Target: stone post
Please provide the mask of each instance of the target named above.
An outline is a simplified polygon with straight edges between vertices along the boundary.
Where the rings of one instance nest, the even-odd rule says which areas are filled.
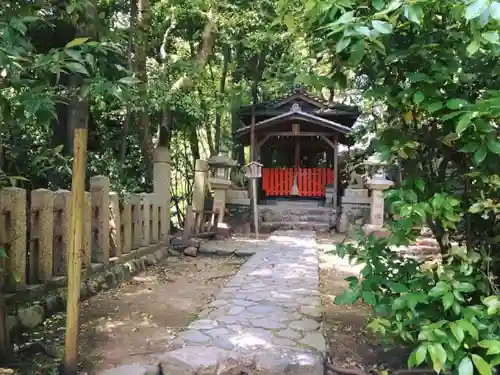
[[[140,208],[141,216],[140,220],[141,228],[140,245],[143,247],[147,247],[150,243],[150,194],[146,193],[140,193]]]
[[[70,232],[70,217],[71,195],[71,191],[60,189],[55,192],[54,197],[54,221],[53,256],[53,273],[57,276],[63,276],[67,274],[67,259],[68,247]]]
[[[53,257],[54,219],[54,192],[46,189],[39,189],[31,191],[31,197],[30,222],[31,226],[30,231],[30,259],[29,263],[30,277],[30,283],[43,283],[51,280],[53,275]]]
[[[364,233],[368,235],[372,233],[378,236],[383,236],[388,234],[387,229],[383,227],[384,223],[384,200],[383,191],[389,189],[393,184],[393,182],[384,178],[380,179],[374,178],[367,181],[367,185],[371,192],[370,223],[363,226]]]
[[[114,257],[119,257],[121,254],[121,248],[122,244],[121,237],[121,219],[119,203],[119,197],[117,193],[111,192],[109,196],[110,207],[109,205],[110,215],[109,227],[110,233],[110,242],[111,250],[110,255]]]
[[[141,200],[139,194],[133,194],[129,196],[131,207],[131,230],[132,237],[131,240],[131,249],[133,250],[138,249],[141,245],[142,240],[141,235],[142,226],[141,221],[142,220],[141,213],[142,215],[141,208]]]
[[[92,262],[92,200],[90,192],[85,192],[84,211],[84,238],[83,245],[84,243],[84,248],[82,256],[82,267],[87,268],[91,266]]]
[[[199,159],[195,163],[195,168],[193,189],[192,194],[192,205],[194,211],[203,210],[204,206],[206,191],[208,172],[208,161]]]
[[[154,193],[149,194],[150,208],[150,243],[153,244],[158,243],[159,239],[159,211],[158,196]]]
[[[27,233],[26,190],[14,187],[10,187],[0,190],[0,211],[2,215],[0,218],[0,238],[1,244],[7,254],[8,258],[0,261],[0,266],[3,262],[7,271],[7,286],[9,287],[15,284],[20,285],[26,284]]]
[[[165,147],[157,147],[154,151],[154,166],[153,191],[157,197],[157,204],[159,208],[159,222],[160,220],[159,237],[159,241],[167,241],[170,233],[170,195],[171,173],[171,161],[169,149]]]
[[[129,197],[125,197],[121,203],[121,228],[122,248],[121,252],[124,254],[131,252],[132,240],[132,218],[131,205]]]
[[[105,176],[94,176],[90,178],[90,191],[92,195],[93,219],[92,228],[94,234],[93,249],[93,257],[97,263],[109,264],[110,248],[109,223],[110,219],[109,208],[109,201],[110,185],[109,178]]]

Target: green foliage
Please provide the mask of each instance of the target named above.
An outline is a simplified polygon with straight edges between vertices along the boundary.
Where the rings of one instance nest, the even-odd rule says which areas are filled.
[[[481,270],[486,269],[488,260],[478,252],[469,252],[463,247],[453,248],[445,258],[443,264],[426,267],[413,260],[404,259],[388,245],[387,239],[363,238],[356,244],[340,245],[336,250],[336,254],[364,264],[360,277],[348,277],[349,289],[337,297],[335,302],[341,304],[352,304],[359,300],[372,306],[375,314],[368,325],[369,330],[379,334],[388,344],[409,346],[414,348],[408,360],[408,366],[414,367],[426,364],[434,368],[435,372],[452,371],[461,374],[472,374],[474,366],[480,375],[491,375],[491,367],[500,363],[500,328],[498,318],[500,299],[497,295],[492,295],[492,286],[489,277]]]
[[[369,326],[386,341],[409,346],[413,351],[407,364],[414,367],[426,363],[438,371],[451,371],[462,375],[476,373],[488,375],[500,361],[497,308],[498,292],[494,281],[499,272],[496,262],[500,248],[499,196],[500,178],[498,127],[500,116],[500,93],[499,36],[500,2],[487,0],[453,1],[421,0],[409,2],[397,0],[345,0],[334,2],[311,0],[305,4],[293,1],[280,1],[283,18],[293,18],[300,28],[297,32],[343,74],[357,77],[365,101],[381,111],[382,115],[368,122],[364,132],[371,132],[371,149],[380,153],[385,160],[401,167],[403,182],[387,193],[392,219],[388,224],[392,234],[388,240],[366,240],[339,250],[340,255],[347,254],[365,263],[361,279],[349,278],[350,289],[336,301],[349,304],[361,299],[374,307],[375,317]],[[439,243],[444,264],[431,269],[413,261],[404,260],[391,248],[410,244],[415,238],[418,229],[425,225],[431,228]],[[451,246],[457,240],[463,247]]]

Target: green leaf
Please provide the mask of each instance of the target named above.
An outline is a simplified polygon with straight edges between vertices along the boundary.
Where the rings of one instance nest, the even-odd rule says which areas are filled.
[[[373,28],[381,34],[391,34],[392,32],[392,26],[390,23],[383,21],[373,20],[372,23]]]
[[[365,26],[356,26],[355,29],[356,32],[360,35],[365,37],[369,37],[371,36],[371,32],[369,28]]]
[[[78,38],[74,39],[66,44],[65,47],[66,48],[70,48],[78,46],[83,44],[89,40],[91,38],[87,37],[82,37],[84,38]]]
[[[432,362],[433,368],[437,373],[441,372],[442,369],[443,371],[445,360],[446,362],[447,355],[445,350],[441,344],[437,343],[434,343],[430,345],[429,344],[428,351]]]
[[[80,63],[72,62],[67,64],[67,68],[72,72],[75,73],[79,73],[85,75],[90,75],[86,68],[81,64]]]
[[[461,135],[469,126],[471,122],[472,118],[472,115],[469,111],[462,116],[458,122],[456,127],[456,131],[457,135],[461,136]]]
[[[408,366],[409,368],[416,367],[423,363],[427,355],[427,346],[425,345],[421,345],[415,349],[411,354],[408,360]]]
[[[482,38],[487,41],[494,44],[498,44],[500,37],[497,31],[490,31],[488,32],[483,32],[481,35]]]
[[[365,50],[365,40],[361,40],[354,44],[351,50],[351,54],[348,61],[350,65],[358,65],[362,60],[364,56]]]
[[[374,8],[379,11],[383,8],[385,4],[384,0],[372,0],[372,4],[373,8]]]
[[[342,305],[346,305],[355,303],[359,297],[359,293],[360,292],[356,291],[346,290],[348,291],[344,291],[341,295],[336,296],[335,301],[336,304]]]
[[[449,291],[449,285],[445,283],[440,281],[428,292],[429,296],[434,297],[439,297],[443,295]]]
[[[443,108],[443,104],[440,102],[433,102],[435,103],[430,103],[426,108],[428,112],[432,114],[433,113]]]
[[[500,155],[500,142],[495,139],[490,139],[487,144],[488,149],[492,152],[498,155]]]
[[[470,20],[479,17],[488,7],[488,0],[477,0],[473,2],[466,8],[465,15],[465,19]]]
[[[465,282],[459,282],[454,284],[453,284],[455,289],[461,292],[466,292],[464,293],[472,292],[476,290],[475,286],[471,283]]]
[[[479,49],[480,45],[478,41],[474,40],[470,42],[466,49],[469,56],[470,56],[476,53]]]
[[[343,51],[344,49],[348,47],[351,41],[351,38],[347,37],[348,38],[342,38],[337,44],[336,48],[336,52],[339,53]]]
[[[498,20],[500,20],[500,3],[497,1],[493,1],[490,6],[490,15],[493,19]]]
[[[458,371],[458,375],[473,375],[473,365],[471,359],[468,357],[464,357],[460,363],[459,366]]]
[[[461,329],[466,332],[469,333],[470,336],[477,340],[478,338],[478,333],[477,329],[474,325],[474,324],[467,320],[463,319],[460,320],[456,322]]]
[[[418,91],[414,93],[413,98],[413,102],[418,106],[425,98],[425,94],[421,91]]]
[[[480,375],[492,375],[491,367],[490,366],[483,358],[476,354],[472,354],[471,356],[474,364]]]
[[[487,153],[487,148],[483,146],[476,151],[473,156],[473,159],[476,165],[478,165],[483,162],[486,157]]]
[[[362,297],[364,302],[370,305],[376,305],[377,302],[376,297],[374,293],[370,291],[363,291],[362,293]]]
[[[425,189],[425,182],[421,179],[419,179],[415,181],[415,185],[417,188],[419,190],[423,192]]]
[[[128,85],[132,85],[137,84],[141,82],[140,80],[134,77],[126,76],[128,77],[124,77],[118,80],[119,83],[127,84]]]
[[[457,340],[460,343],[464,340],[465,336],[463,329],[456,323],[455,322],[451,322],[450,325],[450,330],[451,330],[453,335]]]
[[[459,109],[463,106],[467,104],[468,104],[468,102],[462,99],[456,98],[451,98],[453,99],[449,99],[446,103],[446,107],[453,110]]]
[[[418,5],[409,5],[405,7],[404,12],[404,16],[410,21],[417,24],[420,24],[423,17],[423,13],[422,8]]]
[[[452,292],[447,292],[443,297],[443,306],[446,312],[452,305],[454,301],[454,296]]]
[[[500,341],[496,340],[490,340],[483,340],[479,342],[479,346],[483,348],[488,349],[487,354],[488,355],[492,355],[499,354],[500,352]]]

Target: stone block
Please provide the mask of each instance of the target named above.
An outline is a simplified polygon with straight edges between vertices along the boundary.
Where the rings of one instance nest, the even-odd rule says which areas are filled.
[[[143,248],[149,246],[150,242],[150,194],[146,193],[140,193],[140,214],[141,236],[140,244]]]
[[[132,219],[131,204],[129,198],[125,197],[120,203],[120,207],[121,211],[120,215],[120,219],[121,229],[120,227],[121,235],[122,245],[121,252],[122,254],[126,254],[131,251],[132,241]]]
[[[156,366],[149,366],[138,364],[129,364],[131,365],[126,365],[110,369],[104,371],[99,373],[99,375],[159,375],[161,370]]]
[[[29,264],[30,272],[30,283],[38,283],[48,281],[52,279],[53,265],[54,211],[54,193],[46,189],[38,189],[31,192],[30,223],[31,227],[30,232],[30,260]]]
[[[118,258],[121,254],[122,249],[121,230],[121,217],[120,210],[119,197],[117,193],[111,192],[109,195],[109,206],[110,216],[109,221],[110,251],[110,255]]]
[[[131,249],[133,250],[139,248],[141,245],[141,231],[142,227],[141,220],[141,197],[137,194],[133,194],[129,196],[131,208]]]
[[[90,192],[85,192],[84,211],[84,236],[83,245],[84,247],[82,255],[82,267],[87,268],[91,267],[92,261],[92,196]]]
[[[45,312],[43,306],[37,304],[27,308],[23,308],[18,310],[18,319],[22,326],[28,329],[32,329],[42,323],[45,317]]]
[[[160,228],[159,217],[160,211],[159,213],[158,197],[156,193],[154,193],[149,195],[150,209],[150,243],[153,244],[158,243],[159,239]]]
[[[97,263],[108,264],[110,255],[110,235],[109,224],[110,218],[109,201],[110,185],[109,178],[105,176],[94,176],[90,178],[90,190],[92,197],[93,220],[92,221],[93,240],[92,251],[92,260]]]
[[[70,215],[71,195],[70,191],[61,189],[56,191],[54,195],[54,226],[53,249],[53,271],[55,276],[63,276],[67,274],[67,255],[69,243],[70,231]]]
[[[0,218],[0,244],[7,244],[7,252],[8,258],[0,260],[0,268],[3,263],[12,272],[8,273],[7,284],[10,286],[15,284],[22,285],[27,283],[26,270],[27,224],[26,201],[26,190],[14,187],[0,189],[0,211],[2,215]]]

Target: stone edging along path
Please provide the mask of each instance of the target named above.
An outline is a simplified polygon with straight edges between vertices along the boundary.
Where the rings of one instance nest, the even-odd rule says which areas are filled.
[[[266,247],[255,253],[226,285],[215,300],[200,314],[199,319],[191,323],[174,341],[174,349],[158,357],[158,367],[135,365],[124,366],[105,371],[100,375],[238,375],[242,374],[265,375],[291,374],[304,375],[319,375],[324,373],[324,362],[326,347],[322,326],[322,308],[319,287],[319,263],[314,233],[301,231],[277,232],[266,241]]]

